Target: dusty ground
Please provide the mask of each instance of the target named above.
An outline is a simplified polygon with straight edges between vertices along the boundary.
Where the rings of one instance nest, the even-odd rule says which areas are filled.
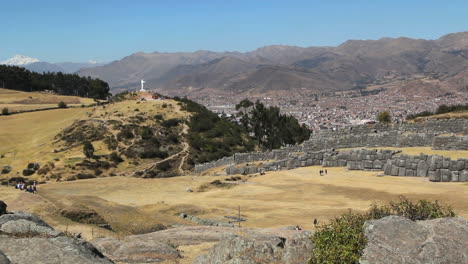
[[[165,224],[188,224],[177,217],[178,213],[184,212],[202,217],[224,221],[224,216],[237,214],[237,207],[241,205],[241,214],[249,220],[242,225],[249,227],[273,227],[298,224],[307,229],[313,229],[313,220],[325,221],[351,208],[355,210],[366,210],[372,202],[380,203],[397,199],[402,195],[412,199],[423,199],[438,200],[443,203],[452,205],[460,215],[468,217],[468,204],[465,200],[468,192],[466,183],[432,183],[425,178],[409,177],[378,177],[379,172],[348,171],[344,168],[328,168],[328,176],[319,176],[318,171],[321,167],[317,166],[278,172],[268,172],[263,176],[256,176],[231,188],[215,188],[202,192],[186,192],[187,188],[195,189],[199,186],[223,177],[203,176],[188,176],[160,179],[141,179],[122,177],[105,178],[46,184],[40,186],[40,195],[45,203],[59,207],[74,206],[82,204],[92,208],[101,213],[111,222],[123,224],[128,221],[151,220]],[[25,199],[25,194],[18,194],[10,188],[0,187],[0,196],[10,204],[12,211],[33,206],[19,203],[18,200]],[[33,203],[39,203],[39,197]]]
[[[188,176],[158,179],[142,179],[127,177],[116,177],[44,184],[39,186],[39,194],[35,195],[18,191],[10,187],[0,187],[0,198],[9,205],[9,210],[25,210],[39,215],[57,229],[81,234],[88,239],[110,236],[121,238],[137,230],[159,223],[176,226],[194,224],[177,217],[182,212],[220,221],[225,221],[224,215],[237,215],[237,207],[241,206],[241,215],[248,220],[242,223],[242,227],[275,227],[299,225],[305,229],[314,230],[313,222],[315,218],[322,223],[350,209],[359,211],[367,209],[372,202],[381,203],[397,199],[401,194],[411,199],[438,200],[442,203],[452,205],[459,215],[468,217],[468,204],[466,200],[468,189],[468,183],[430,183],[427,178],[378,176],[379,172],[349,171],[344,168],[327,168],[329,174],[321,177],[318,172],[322,167],[316,166],[277,172],[268,172],[262,176],[249,177],[247,183],[241,183],[230,188],[211,188],[204,192],[186,192],[187,188],[195,189],[216,179],[227,178],[222,176]],[[82,206],[93,209],[101,215],[113,226],[117,233],[90,225],[77,223],[58,215],[58,208],[77,208]],[[195,256],[206,253],[213,243],[204,243],[193,245],[180,245],[184,259],[179,263],[191,263]]]

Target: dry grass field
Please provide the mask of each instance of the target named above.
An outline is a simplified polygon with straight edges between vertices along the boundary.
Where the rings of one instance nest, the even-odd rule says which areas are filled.
[[[427,178],[378,176],[379,172],[349,171],[344,168],[328,168],[328,175],[320,177],[318,171],[322,168],[317,166],[278,172],[268,172],[262,176],[247,177],[247,182],[239,184],[231,188],[210,188],[203,192],[186,192],[187,187],[194,189],[223,176],[188,176],[158,179],[141,179],[125,177],[111,177],[40,185],[40,193],[36,196],[19,192],[9,187],[0,187],[0,197],[9,204],[11,210],[27,210],[36,212],[61,230],[67,228],[72,231],[84,233],[87,237],[103,235],[102,230],[91,233],[91,226],[75,223],[57,216],[57,208],[77,208],[85,206],[94,210],[100,214],[123,235],[132,232],[132,226],[154,223],[170,224],[193,224],[177,217],[182,212],[225,222],[224,216],[236,214],[238,206],[241,206],[241,215],[249,220],[241,224],[247,227],[274,227],[298,224],[306,229],[313,229],[313,221],[316,217],[321,223],[350,209],[359,211],[367,209],[372,202],[383,203],[404,196],[410,199],[421,199],[438,200],[442,203],[452,205],[460,216],[468,217],[468,204],[466,200],[468,184],[464,183],[430,183]]]
[[[58,103],[62,101],[71,106],[75,106],[88,105],[94,103],[93,99],[70,96],[55,95],[51,94],[36,92],[25,92],[19,91],[0,88],[0,108],[2,109],[6,107],[11,112],[23,110],[28,110],[41,109],[53,107],[57,107]]]

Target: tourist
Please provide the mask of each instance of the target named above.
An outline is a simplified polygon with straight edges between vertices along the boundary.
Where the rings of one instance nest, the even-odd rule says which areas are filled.
[[[303,230],[297,225],[296,225],[295,230]]]
[[[32,188],[34,193],[37,193],[37,183],[38,182],[34,181],[33,186]]]
[[[325,174],[327,175],[327,170],[325,170]]]

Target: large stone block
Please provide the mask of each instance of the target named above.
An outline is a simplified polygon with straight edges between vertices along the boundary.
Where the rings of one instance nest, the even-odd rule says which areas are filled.
[[[449,169],[450,165],[450,161],[449,159],[445,159],[445,157],[442,163],[442,168],[445,169]]]
[[[363,167],[366,169],[372,169],[373,167],[373,162],[370,160],[364,160],[363,163]]]
[[[347,163],[347,161],[345,160],[338,160],[338,166],[341,167],[345,167]]]
[[[447,169],[440,169],[441,179],[442,182],[450,182],[451,180],[451,172]]]
[[[392,165],[391,160],[387,160],[386,164],[384,166],[384,174],[387,175],[391,175],[392,167]]]
[[[458,160],[457,162],[457,166],[456,170],[460,171],[465,169],[465,165],[466,166],[464,161],[462,160]]]
[[[406,175],[404,176],[415,176],[414,173],[415,175],[414,170],[410,169],[406,169]]]
[[[428,174],[430,182],[431,181],[436,182],[440,182],[441,180],[440,174],[440,170],[438,169],[434,170],[430,170]]]
[[[391,172],[390,175],[393,176],[398,176],[399,174],[399,167],[395,165],[392,164]]]
[[[455,160],[451,161],[450,162],[449,170],[452,171],[456,171],[457,169],[457,161]]]
[[[460,171],[459,176],[459,181],[462,182],[468,182],[468,170],[463,170],[465,171]]]
[[[401,167],[405,167],[406,163],[406,160],[405,159],[402,159],[398,160],[398,166]]]
[[[377,159],[378,160],[374,160],[373,163],[373,169],[377,169],[379,170],[383,169],[383,163],[382,161]]]
[[[427,175],[428,170],[428,166],[426,162],[424,160],[420,160],[417,166],[416,172],[416,176],[422,177],[426,177]]]
[[[454,182],[458,182],[459,180],[459,171],[452,171],[451,174],[451,181]]]
[[[405,176],[406,174],[406,168],[402,167],[399,168],[398,176]]]

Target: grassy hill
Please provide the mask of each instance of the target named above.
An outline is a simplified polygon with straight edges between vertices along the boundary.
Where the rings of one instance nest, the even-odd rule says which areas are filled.
[[[184,121],[190,114],[180,110],[178,103],[172,100],[148,101],[138,101],[140,97],[136,96],[120,102],[100,106],[59,109],[33,112],[14,115],[0,116],[0,139],[2,143],[0,147],[0,165],[5,166],[11,166],[12,170],[7,174],[3,174],[1,178],[24,177],[23,171],[29,163],[40,163],[40,171],[26,178],[41,180],[70,180],[81,177],[86,178],[90,177],[114,175],[146,169],[167,158],[174,159],[180,158],[174,155],[184,151]],[[6,104],[31,97],[39,101],[48,103],[60,100],[72,103],[89,103],[88,99],[34,93],[12,92],[1,99]],[[94,158],[86,158],[83,152],[83,141],[91,141],[95,149]],[[148,146],[152,146],[164,154],[149,153]],[[181,120],[176,124],[168,124],[168,120]]]
[[[94,103],[93,99],[74,96],[67,96],[57,95],[39,92],[26,92],[7,89],[0,88],[0,109],[7,108],[10,112],[14,112],[28,110],[41,109],[57,107],[59,102],[63,101],[65,103],[69,106],[74,106],[89,105]]]

